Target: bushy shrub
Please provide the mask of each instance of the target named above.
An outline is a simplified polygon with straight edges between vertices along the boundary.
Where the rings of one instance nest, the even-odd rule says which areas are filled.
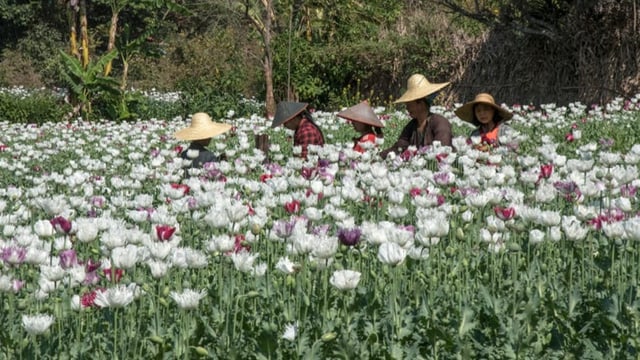
[[[31,88],[41,87],[43,84],[41,77],[38,73],[33,63],[28,56],[19,51],[9,49],[5,49],[0,56],[0,86],[23,86]]]
[[[15,123],[30,123],[41,124],[47,122],[58,122],[63,121],[72,110],[71,106],[63,101],[65,100],[59,94],[55,94],[47,90],[35,90],[13,89],[9,90],[5,89],[0,89],[0,120]]]
[[[237,116],[249,116],[253,114],[263,114],[265,111],[263,103],[255,100],[247,100],[240,94],[235,94],[220,92],[212,88],[206,88],[182,93],[181,101],[184,111],[184,116],[198,112],[206,112],[216,119],[227,118]]]
[[[162,119],[167,120],[172,119],[178,116],[185,116],[185,110],[181,101],[166,101],[144,97],[143,97],[132,103],[129,104],[131,112],[137,115],[138,118],[143,119]]]

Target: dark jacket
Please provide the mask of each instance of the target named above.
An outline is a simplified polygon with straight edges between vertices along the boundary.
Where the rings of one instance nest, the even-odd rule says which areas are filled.
[[[452,132],[450,122],[442,116],[437,114],[429,114],[428,121],[424,133],[420,134],[418,131],[418,123],[417,119],[412,119],[403,129],[398,139],[395,144],[381,152],[380,154],[384,159],[391,152],[399,153],[411,146],[415,146],[418,148],[425,146],[432,145],[434,141],[440,141],[441,145],[448,146],[452,146]]]
[[[217,156],[205,147],[199,144],[191,143],[188,149],[183,151],[180,155],[182,159],[192,160],[191,165],[187,168],[201,168],[205,163],[212,162],[216,162],[219,160]],[[194,159],[189,159],[187,155],[189,150],[198,150],[199,152],[198,156]]]

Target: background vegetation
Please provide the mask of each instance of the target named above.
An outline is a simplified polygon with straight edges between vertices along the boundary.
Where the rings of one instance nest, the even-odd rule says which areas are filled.
[[[335,109],[367,98],[374,104],[386,105],[402,92],[407,76],[419,71],[435,82],[452,81],[452,86],[442,93],[441,103],[464,102],[480,91],[489,91],[504,103],[601,103],[618,96],[629,97],[638,92],[640,85],[639,27],[637,0],[544,1],[500,0],[367,1],[341,0],[232,1],[228,0],[43,0],[0,0],[0,86],[63,87],[70,89],[66,102],[71,105],[72,113],[119,119],[137,118],[147,106],[140,106],[140,98],[131,94],[130,88],[182,92],[184,105],[177,113],[190,113],[192,103],[218,115],[243,98],[256,98],[266,103],[265,113],[272,114],[274,102],[289,99],[311,102],[316,108]],[[70,54],[77,62],[64,58],[63,53]]]

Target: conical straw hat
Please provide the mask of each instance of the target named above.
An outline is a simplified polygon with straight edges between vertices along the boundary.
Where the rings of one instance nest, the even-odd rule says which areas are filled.
[[[378,118],[371,107],[370,107],[366,101],[360,103],[344,110],[336,115],[345,119],[377,127],[384,127],[384,125]]]
[[[277,104],[276,112],[272,123],[271,127],[274,128],[290,120],[303,111],[308,107],[308,103],[293,102],[284,102],[284,101]]]
[[[465,104],[456,110],[455,109],[455,114],[461,119],[468,122],[473,122],[474,116],[474,106],[479,103],[487,104],[495,109],[498,113],[502,121],[510,120],[513,116],[512,113],[496,104],[494,98],[490,94],[486,93],[481,93],[476,96],[474,100]]]
[[[180,130],[174,133],[174,135],[177,139],[184,140],[198,140],[210,138],[226,132],[230,130],[232,126],[228,124],[213,122],[210,116],[206,113],[201,112],[193,115],[191,119],[191,123],[189,127]]]
[[[450,82],[440,83],[432,83],[427,80],[423,75],[419,74],[413,74],[408,80],[407,85],[407,89],[403,95],[393,103],[404,103],[419,99],[424,98],[440,90],[450,84]]]

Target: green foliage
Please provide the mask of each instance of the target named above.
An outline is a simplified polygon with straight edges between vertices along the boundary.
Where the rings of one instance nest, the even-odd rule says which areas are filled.
[[[353,102],[367,98],[379,104],[386,104],[390,97],[396,97],[408,74],[419,72],[436,79],[445,77],[446,66],[456,55],[447,38],[437,36],[448,31],[444,27],[447,21],[441,14],[430,12],[417,12],[410,15],[412,27],[407,35],[392,30],[402,13],[402,4],[395,2],[369,2],[365,4],[343,1],[319,9],[306,3],[306,11],[302,9],[293,12],[295,26],[290,30],[284,27],[273,40],[274,80],[276,87],[276,98],[284,99],[288,91],[294,94],[301,100],[310,102],[323,109],[336,109]],[[288,19],[289,11],[281,9],[282,24]],[[305,13],[309,17],[300,17]],[[402,21],[409,21],[406,16]]]
[[[102,75],[105,67],[108,62],[113,60],[119,53],[115,50],[104,55],[95,62],[90,62],[85,69],[80,60],[62,51],[60,53],[64,67],[64,71],[62,75],[68,85],[74,101],[80,106],[80,113],[87,119],[91,116],[92,110],[92,102],[97,98],[102,96],[103,101],[109,109],[107,113],[118,113],[118,119],[128,118],[129,114],[126,108],[126,99],[121,93],[119,89],[119,83],[114,79],[110,77]]]
[[[115,92],[102,92],[97,94],[92,104],[92,109],[93,113],[96,117],[113,120],[131,120],[139,118],[140,115],[133,109],[144,110],[145,108],[143,104],[147,101],[146,100],[141,92],[137,91],[128,91],[124,92],[119,90]]]
[[[194,88],[190,91],[186,90],[182,92],[181,100],[184,117],[197,112],[206,112],[214,118],[220,119],[227,117],[232,110],[235,116],[249,116],[253,114],[263,114],[265,111],[264,104],[251,100],[246,100],[241,94],[237,93],[236,94],[221,92],[214,88]]]
[[[128,101],[129,110],[131,113],[136,114],[137,118],[146,119],[162,119],[169,120],[179,116],[184,116],[186,112],[185,112],[183,103],[179,101],[171,102],[153,99],[143,96],[136,96],[134,101]]]
[[[63,101],[62,97],[45,90],[30,90],[28,97],[20,92],[15,93],[5,90],[0,92],[0,121],[6,121],[10,123],[41,124],[48,122],[58,122],[63,121],[72,110],[71,106]]]
[[[8,87],[19,86],[23,86],[27,88],[39,88],[43,86],[42,78],[36,69],[33,63],[28,56],[19,51],[15,50],[5,49],[0,56],[0,86]]]

